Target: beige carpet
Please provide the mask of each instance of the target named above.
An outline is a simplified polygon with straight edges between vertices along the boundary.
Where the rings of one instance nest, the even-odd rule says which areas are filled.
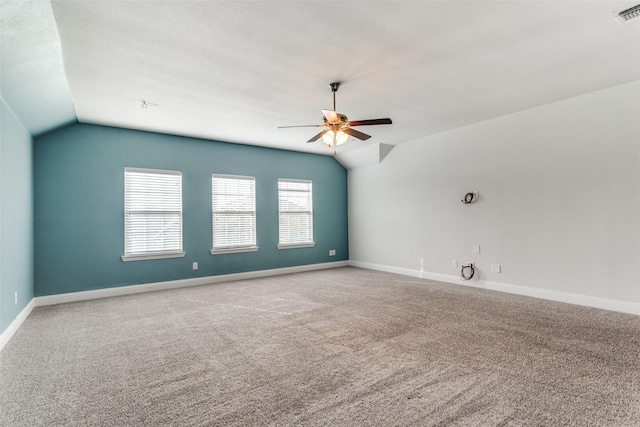
[[[2,426],[205,426],[289,425],[294,426],[561,426],[640,426],[640,317],[353,268],[321,271],[36,308],[0,355],[0,413]]]

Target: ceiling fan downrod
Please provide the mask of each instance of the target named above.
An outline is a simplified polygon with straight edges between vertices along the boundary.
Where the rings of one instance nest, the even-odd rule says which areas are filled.
[[[336,112],[336,93],[339,88],[341,84],[340,82],[332,82],[334,83],[330,83],[330,85],[333,95],[333,111]]]

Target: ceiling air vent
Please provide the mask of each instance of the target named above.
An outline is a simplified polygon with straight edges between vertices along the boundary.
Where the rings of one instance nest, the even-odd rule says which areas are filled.
[[[632,20],[640,17],[640,4],[638,5],[637,5],[622,11],[615,14],[619,22],[624,23],[628,22]]]

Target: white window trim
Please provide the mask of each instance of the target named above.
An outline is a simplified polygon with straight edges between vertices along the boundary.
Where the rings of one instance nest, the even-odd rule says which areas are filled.
[[[125,262],[145,260],[164,259],[185,257],[187,253],[183,249],[175,251],[152,252],[133,254],[125,254],[121,256],[121,260]],[[169,175],[176,175],[183,176],[181,171],[131,167],[124,167],[125,172],[153,173]],[[183,228],[183,218],[181,218],[181,239],[184,239]],[[124,238],[126,241],[126,231],[124,231]],[[126,220],[126,209],[125,211],[125,222]],[[185,244],[182,240],[181,245]]]
[[[161,259],[176,258],[185,257],[186,252],[163,252],[142,254],[130,255],[125,255],[121,256],[122,261],[126,262],[133,261],[144,260]]]
[[[260,247],[256,246],[244,246],[240,247],[234,248],[229,248],[213,249],[210,251],[211,255],[217,255],[234,253],[253,252],[258,251]]]
[[[260,250],[256,243],[253,245],[245,246],[225,247],[217,248],[213,247],[210,251],[210,255],[218,255],[235,253],[254,252]],[[256,196],[255,177],[251,176],[224,174],[212,174],[212,185],[214,178],[236,179],[241,180],[252,180],[254,184],[254,204]],[[256,210],[252,211],[257,228],[257,206],[253,206]],[[256,235],[254,236],[257,244],[257,230],[256,231]],[[212,203],[213,205],[213,187],[212,189]],[[212,205],[212,221],[214,213]],[[212,246],[213,244],[213,232],[212,234]],[[225,213],[224,211],[220,211],[220,213]]]
[[[282,244],[278,244],[277,247],[279,249],[289,249],[314,247],[316,242],[311,242],[309,243],[302,243]]]
[[[277,183],[284,182],[303,183],[311,185],[311,189],[310,193],[311,197],[311,209],[310,213],[311,217],[311,232],[312,240],[309,242],[285,243],[278,243],[277,248],[281,250],[314,247],[316,243],[314,238],[313,211],[313,185],[312,180],[301,179],[283,178],[279,178]],[[288,211],[281,211],[278,207],[278,217],[282,213],[299,213],[299,211],[294,212]],[[278,234],[278,241],[280,238],[280,228]],[[278,184],[278,198],[280,189]]]
[[[131,172],[146,173],[152,173],[168,175],[182,175],[181,171],[158,169],[145,168],[129,167],[128,167],[123,168],[127,171]]]

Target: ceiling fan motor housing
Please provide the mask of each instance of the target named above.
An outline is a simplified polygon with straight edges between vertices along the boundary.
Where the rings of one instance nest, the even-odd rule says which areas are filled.
[[[337,116],[339,121],[339,124],[344,124],[348,123],[348,119],[346,115],[340,113],[336,113]],[[327,118],[323,116],[323,120],[325,124],[330,124],[330,122],[328,122]]]

